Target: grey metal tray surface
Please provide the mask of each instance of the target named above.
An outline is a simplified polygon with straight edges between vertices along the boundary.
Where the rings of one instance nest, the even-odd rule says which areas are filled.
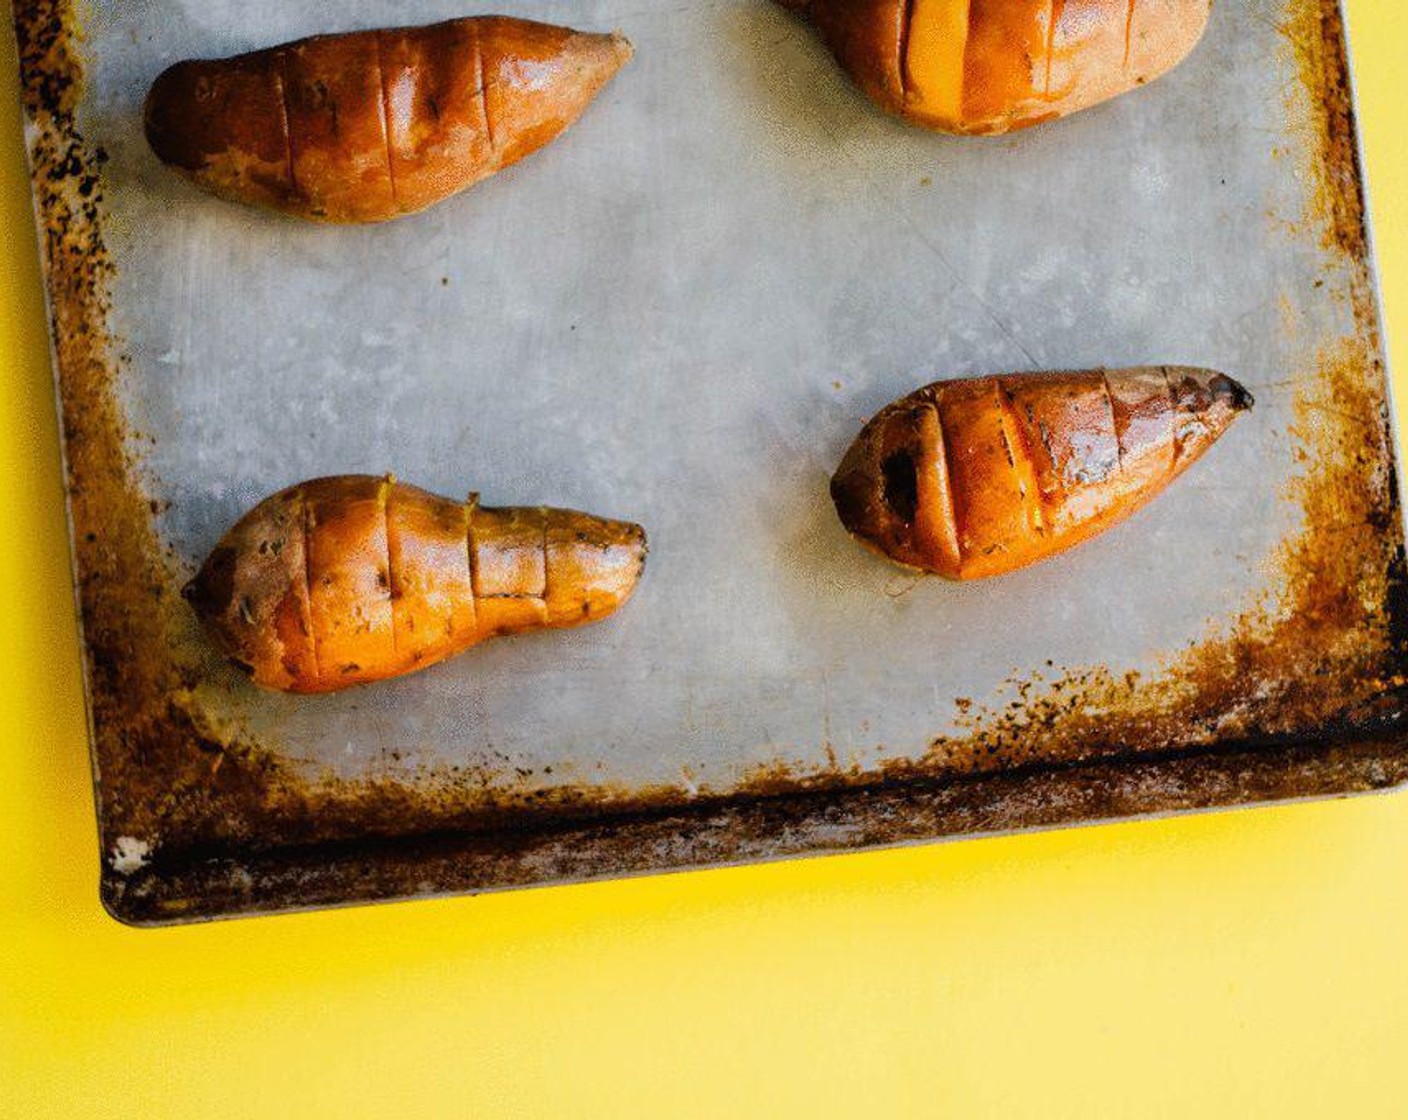
[[[467,15],[446,0],[295,6],[264,0],[74,4],[66,0],[15,0],[28,134],[48,283],[86,659],[107,906],[123,920],[146,923],[659,870],[1394,785],[1408,777],[1403,733],[1402,532],[1341,19],[1332,0],[1223,0],[1199,49],[1169,77],[1106,106],[1005,139],[929,135],[882,115],[851,87],[804,24],[766,0],[675,6],[524,0],[513,14],[629,35],[637,55],[568,134],[534,157],[425,214],[379,227],[317,228],[201,195],[157,163],[141,136],[140,103],[153,77],[176,58],[227,54],[308,34]],[[209,648],[177,592],[226,526],[263,495],[305,476],[389,470],[425,488],[502,504],[562,504],[645,523],[652,563],[629,608],[602,626],[496,642],[411,678],[322,698],[259,693]],[[925,381],[971,373],[1153,363],[1212,365],[1247,383],[1258,407],[1174,488],[1125,524],[1071,554],[1001,579],[961,585],[909,576],[849,542],[830,508],[826,478],[866,415]]]

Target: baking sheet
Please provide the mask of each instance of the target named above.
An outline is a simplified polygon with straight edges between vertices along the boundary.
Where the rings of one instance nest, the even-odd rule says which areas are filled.
[[[152,78],[176,58],[228,54],[308,34],[466,15],[462,3],[304,5],[225,0],[68,6],[18,0],[34,157],[56,320],[77,560],[87,622],[107,900],[120,916],[147,921],[709,862],[976,830],[913,822],[902,836],[862,826],[857,790],[940,789],[981,776],[1237,747],[1337,750],[1363,738],[1350,727],[1397,718],[1400,657],[1394,612],[1400,527],[1386,424],[1382,365],[1336,7],[1316,0],[1250,0],[1217,6],[1205,41],[1183,66],[1147,89],[1054,125],[994,141],[935,137],[883,116],[854,91],[804,24],[762,0],[676,6],[524,1],[514,14],[630,36],[637,54],[566,136],[537,155],[422,216],[368,229],[312,227],[203,196],[158,164],[141,138],[140,103]],[[486,504],[561,504],[645,523],[653,546],[645,580],[628,610],[592,628],[497,641],[411,678],[323,698],[261,694],[211,653],[173,593],[232,521],[265,494],[306,476],[384,470],[443,494],[480,491]],[[1246,383],[1258,404],[1192,472],[1146,510],[1072,555],[1000,579],[963,586],[909,576],[851,544],[831,511],[825,480],[866,415],[929,379],[985,372],[1164,362],[1217,367]],[[313,890],[310,881],[369,842],[490,844],[611,816],[665,818],[798,794],[837,794],[829,840],[803,844],[759,824],[744,851],[692,851],[672,825],[654,863],[618,852],[591,866],[499,872],[464,855],[433,873]],[[95,469],[73,447],[84,428],[67,307],[91,326],[110,453]],[[65,290],[53,212],[66,208],[98,232],[103,263],[80,299]],[[92,165],[92,221],[72,183],[45,200],[46,149],[59,137]],[[1323,793],[1396,781],[1397,745],[1375,754],[1378,779],[1327,778],[1268,795]],[[82,71],[63,112],[35,75]],[[140,502],[99,503],[96,476]],[[999,827],[1053,822],[1016,809]],[[1128,811],[1188,806],[1168,793]]]

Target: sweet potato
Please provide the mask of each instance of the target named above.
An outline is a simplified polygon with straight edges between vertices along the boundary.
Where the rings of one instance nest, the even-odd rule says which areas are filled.
[[[184,592],[218,645],[261,686],[293,692],[329,692],[422,669],[490,637],[546,627],[570,627],[607,617],[630,597],[643,569],[647,542],[640,526],[555,508],[482,508],[474,494],[465,503],[442,498],[387,477],[337,476],[301,483],[266,498],[226,533]]]
[[[1006,573],[1074,546],[1137,510],[1200,457],[1253,401],[1250,392],[1221,372],[1187,367],[1146,367],[1104,371],[1017,374],[933,383],[886,407],[866,425],[840,464],[830,487],[842,524],[861,541],[901,564],[960,580]]]
[[[210,192],[236,201],[271,207],[300,217],[331,222],[378,222],[423,209],[464,189],[547,144],[568,127],[632,53],[629,43],[619,35],[589,34],[531,21],[494,16],[457,19],[433,25],[319,36],[226,59],[179,61],[156,78],[145,103],[147,140],[159,158]]]
[[[925,127],[958,134],[999,134],[1061,117],[1141,86],[1170,70],[1193,50],[1207,26],[1211,0],[781,0],[784,6],[804,12],[857,86],[886,110]]]

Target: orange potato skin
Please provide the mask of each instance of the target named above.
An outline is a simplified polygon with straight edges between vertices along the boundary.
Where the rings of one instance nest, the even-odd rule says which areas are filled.
[[[907,48],[921,30],[911,25],[916,4],[902,0],[779,0],[785,6],[805,13],[855,83],[885,110],[925,127],[956,134],[1002,134],[1065,116],[1151,82],[1181,62],[1202,39],[1212,0],[946,0],[968,8],[968,37],[963,49],[962,93],[958,112],[933,108],[931,78],[910,68]]]
[[[1189,367],[1140,367],[1121,370],[1017,374],[933,383],[886,407],[864,427],[832,478],[831,493],[842,523],[863,543],[903,565],[958,579],[982,578],[1009,572],[1077,545],[1137,510],[1200,457],[1253,401],[1247,389],[1219,372]]]
[[[301,483],[266,498],[226,533],[184,592],[217,645],[262,687],[300,693],[328,692],[417,671],[488,638],[533,629],[577,626],[609,616],[631,596],[643,570],[647,542],[640,526],[572,511],[538,507],[497,509],[442,498],[387,477],[335,476]]]
[[[156,78],[145,103],[145,126],[149,144],[160,159],[208,191],[235,201],[269,207],[303,218],[336,223],[379,222],[427,208],[515,162],[551,141],[571,124],[631,54],[630,44],[619,35],[588,34],[526,20],[486,15],[430,25],[319,36],[226,59],[179,61]]]

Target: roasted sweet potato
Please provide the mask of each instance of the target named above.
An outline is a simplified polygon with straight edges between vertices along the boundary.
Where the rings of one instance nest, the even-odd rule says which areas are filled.
[[[1152,81],[1175,66],[1195,48],[1207,25],[1211,0],[779,0],[786,7],[800,10],[811,20],[844,69],[867,95],[888,111],[923,126],[952,134],[999,134],[1071,114]]]
[[[210,192],[240,202],[269,206],[300,217],[331,222],[378,222],[421,210],[512,164],[554,139],[571,124],[631,54],[630,44],[619,35],[589,34],[524,20],[493,16],[458,19],[433,25],[319,36],[222,60],[183,61],[162,72],[150,90],[145,107],[146,135],[157,156]]]
[[[329,692],[422,669],[490,637],[546,627],[570,627],[607,617],[631,596],[643,569],[647,542],[640,526],[555,508],[482,508],[473,494],[466,503],[442,498],[387,477],[337,476],[301,483],[266,498],[226,533],[184,592],[218,645],[261,686],[293,692]]]
[[[831,492],[842,523],[861,541],[901,564],[960,580],[1006,573],[1076,545],[1135,511],[1197,460],[1253,401],[1248,390],[1220,372],[1187,367],[1146,367],[1103,371],[1017,374],[933,383],[886,407],[865,426],[833,476]]]

